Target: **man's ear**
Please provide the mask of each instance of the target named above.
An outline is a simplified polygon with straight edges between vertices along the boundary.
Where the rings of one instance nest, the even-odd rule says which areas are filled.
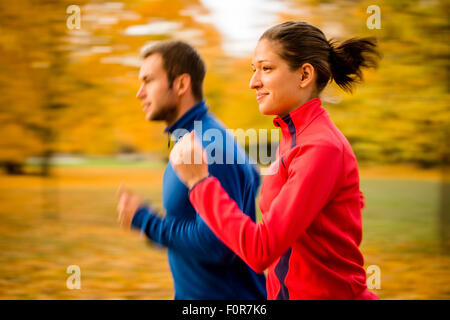
[[[189,74],[185,73],[178,76],[174,79],[173,86],[177,95],[180,96],[184,95],[184,94],[190,90],[191,90],[191,78]]]
[[[304,88],[308,86],[313,82],[315,75],[315,70],[313,66],[309,63],[304,63],[299,69],[299,75],[300,79],[299,80],[300,84],[300,88]]]

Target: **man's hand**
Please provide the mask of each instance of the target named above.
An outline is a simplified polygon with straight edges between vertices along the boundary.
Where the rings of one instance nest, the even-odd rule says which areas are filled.
[[[129,229],[133,218],[135,213],[141,204],[142,200],[140,196],[132,192],[126,187],[123,182],[119,187],[116,196],[119,202],[117,207],[118,213],[118,221],[121,227],[125,229]]]

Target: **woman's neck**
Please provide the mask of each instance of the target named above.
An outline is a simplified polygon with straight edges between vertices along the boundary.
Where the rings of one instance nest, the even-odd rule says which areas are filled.
[[[292,107],[287,109],[286,111],[280,114],[277,115],[282,118],[291,112],[295,110],[299,107],[306,103],[307,102],[315,98],[318,98],[318,96],[317,94],[313,94],[308,97],[310,98],[305,98],[299,99],[295,105],[295,106]]]

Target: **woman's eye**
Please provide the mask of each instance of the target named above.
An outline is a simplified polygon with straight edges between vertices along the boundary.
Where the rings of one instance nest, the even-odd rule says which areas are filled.
[[[266,67],[266,66],[262,68],[265,72],[266,71],[273,69],[270,67]]]

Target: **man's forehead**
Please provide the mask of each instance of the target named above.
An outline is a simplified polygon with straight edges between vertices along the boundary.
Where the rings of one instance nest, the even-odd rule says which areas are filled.
[[[142,78],[146,76],[147,75],[154,74],[159,72],[162,71],[162,58],[160,54],[156,53],[154,53],[144,59],[140,69],[139,77]]]

